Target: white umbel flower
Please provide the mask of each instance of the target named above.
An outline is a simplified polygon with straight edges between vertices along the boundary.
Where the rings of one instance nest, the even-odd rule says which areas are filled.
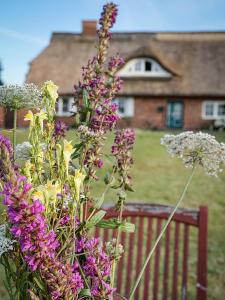
[[[214,136],[209,134],[200,132],[194,133],[192,131],[188,131],[177,135],[165,135],[161,140],[161,144],[165,145],[169,154],[174,157],[182,158],[182,160],[186,167],[192,167],[196,164],[200,165],[203,168],[207,175],[216,176],[222,171],[221,167],[225,164],[225,144],[217,142]]]
[[[4,224],[0,226],[0,256],[4,253],[10,251],[8,250],[13,250],[13,245],[16,241],[10,239],[6,237],[6,234],[7,226],[8,225]]]
[[[40,91],[35,84],[25,84],[21,86],[19,85],[5,85],[1,87],[0,88],[0,106],[2,106],[8,108],[12,110],[25,108],[30,109],[38,109],[42,108],[43,104],[42,103],[42,95]]]
[[[30,159],[31,157],[31,152],[32,146],[29,142],[25,141],[27,142],[23,142],[22,144],[18,144],[16,147],[16,158],[19,160],[23,160],[25,161]]]
[[[24,142],[20,144],[17,144],[15,151],[16,155],[16,159],[19,160],[26,161],[30,159],[31,159],[31,155],[32,145],[27,141]],[[43,143],[39,145],[41,146],[43,152],[46,151],[46,144]]]

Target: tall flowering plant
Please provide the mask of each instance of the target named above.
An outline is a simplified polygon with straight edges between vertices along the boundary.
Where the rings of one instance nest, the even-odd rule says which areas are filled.
[[[115,131],[115,140],[110,154],[113,162],[111,170],[105,175],[104,180],[106,188],[103,194],[95,198],[92,194],[92,187],[99,178],[98,171],[104,164],[103,146],[108,132],[113,131],[118,120],[117,105],[112,101],[122,86],[121,79],[115,74],[123,62],[118,56],[107,58],[108,43],[111,37],[109,30],[115,22],[118,7],[112,2],[104,6],[99,23],[97,50],[96,56],[83,68],[82,81],[75,86],[75,103],[77,107],[76,122],[77,129],[74,133],[74,141],[67,141],[66,136],[67,126],[61,122],[55,122],[55,108],[58,96],[56,85],[50,81],[46,82],[39,92],[35,87],[30,95],[35,103],[37,94],[39,103],[37,111],[29,111],[24,118],[29,124],[29,132],[28,141],[18,145],[13,149],[10,142],[6,137],[0,136],[0,170],[1,193],[6,210],[3,214],[4,223],[0,226],[0,238],[3,242],[0,249],[0,262],[4,266],[6,275],[6,286],[10,299],[113,299],[115,268],[123,250],[119,242],[120,231],[134,232],[134,225],[122,220],[122,213],[127,191],[132,190],[129,170],[133,162],[131,154],[134,142],[134,131],[130,129]],[[106,213],[101,207],[108,189],[111,188],[118,190],[117,208],[119,212],[118,220],[103,220]],[[4,104],[13,102],[12,109],[16,110],[22,107],[25,94],[16,88],[6,87],[1,91]],[[117,238],[104,244],[100,238],[91,237],[90,231],[96,226],[116,229],[118,234]]]
[[[124,248],[119,243],[121,232],[131,232],[135,230],[134,225],[123,219],[123,210],[126,200],[127,192],[132,191],[130,172],[133,163],[132,154],[135,138],[133,129],[114,130],[119,117],[116,104],[112,101],[121,88],[121,79],[116,75],[119,68],[123,65],[124,61],[117,56],[107,58],[108,45],[111,35],[109,31],[115,22],[117,14],[117,5],[110,3],[104,6],[99,23],[97,53],[83,69],[82,81],[75,85],[76,125],[73,142],[66,139],[67,126],[61,122],[55,122],[55,108],[58,96],[58,88],[51,80],[45,83],[40,91],[33,85],[20,88],[16,87],[5,87],[0,90],[0,104],[11,108],[15,113],[21,107],[40,108],[36,111],[29,111],[24,118],[29,124],[29,140],[16,146],[16,125],[14,129],[13,147],[7,138],[0,134],[0,187],[5,209],[0,227],[0,263],[4,266],[6,278],[5,283],[10,299],[29,299],[36,300],[47,299],[76,300],[87,299],[112,300],[116,289],[114,284],[116,265],[122,254]],[[192,179],[197,165],[201,166],[208,175],[217,176],[225,162],[225,144],[217,142],[214,137],[204,133],[185,132],[178,135],[167,135],[161,140],[170,154],[181,158],[186,167],[191,167],[192,171],[185,187],[180,197],[148,255],[129,296],[129,300],[133,299],[134,295],[145,269],[164,233],[184,197]],[[99,177],[99,170],[104,166],[104,143],[109,131],[114,131],[115,136],[110,155],[112,163],[110,171],[104,175],[105,191],[97,197],[93,196],[92,189]],[[108,189],[114,189],[118,192],[115,208],[118,212],[118,219],[104,220],[106,212],[102,208]],[[100,238],[93,237],[90,232],[95,226],[117,230],[116,239],[103,243]]]

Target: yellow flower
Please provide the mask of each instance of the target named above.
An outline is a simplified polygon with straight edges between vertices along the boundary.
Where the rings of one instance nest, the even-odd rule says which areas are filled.
[[[67,140],[64,140],[64,151],[70,153],[74,152],[73,151],[73,146],[71,144],[72,141],[68,142]]]
[[[48,96],[54,99],[55,101],[58,97],[58,92],[57,94],[58,89],[58,85],[57,87],[52,81],[49,81],[45,82],[42,88],[42,91],[44,95],[48,97]]]
[[[46,113],[42,110],[41,111],[35,114],[35,118],[37,118],[37,122],[38,124],[41,128],[41,132],[43,132],[43,121],[47,119],[47,117]],[[36,123],[35,125],[37,125]]]
[[[72,154],[74,150],[72,144],[71,145],[72,141],[68,142],[69,141],[65,140],[64,141],[63,155],[65,166],[65,167],[67,175],[68,175],[69,162]]]
[[[45,199],[43,191],[39,190],[38,190],[33,193],[33,197],[38,199],[42,202],[44,202],[44,197]]]
[[[74,181],[76,192],[76,200],[79,201],[80,194],[80,190],[83,184],[83,182],[86,176],[83,174],[82,173],[80,170],[76,170],[75,172]]]
[[[44,203],[46,207],[46,211],[48,211],[48,206],[54,207],[56,206],[57,194],[61,193],[61,188],[58,182],[53,183],[52,181],[46,181],[48,182],[44,185],[42,185],[38,186],[32,196],[38,199],[43,203]]]
[[[47,117],[46,113],[42,110],[41,111],[35,114],[34,116],[40,118],[38,119],[42,121],[46,119],[47,119]]]
[[[55,199],[56,199],[57,194],[61,193],[61,188],[59,184],[57,183],[59,182],[55,182],[53,185],[52,181],[48,181],[46,185],[45,184],[46,193],[50,199],[54,200]]]
[[[36,113],[37,114],[33,114],[33,112],[29,110],[27,114],[25,115],[24,120],[26,121],[30,121],[30,127],[31,127],[38,125],[40,126],[42,131],[43,131],[43,121],[48,118],[47,117],[46,113],[42,110],[41,111]]]
[[[30,126],[33,126],[34,122],[34,116],[33,112],[29,110],[27,114],[25,115],[24,120],[26,121],[30,121]]]
[[[27,178],[28,182],[30,182],[31,184],[32,180],[31,174],[33,165],[31,164],[30,160],[27,160],[25,163],[25,165],[23,169],[23,172],[24,174]]]

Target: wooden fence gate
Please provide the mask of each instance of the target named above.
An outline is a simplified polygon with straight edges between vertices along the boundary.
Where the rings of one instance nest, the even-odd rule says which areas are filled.
[[[201,206],[199,210],[179,209],[175,214],[162,240],[158,246],[152,259],[148,265],[141,282],[135,294],[134,300],[206,300],[207,296],[207,219],[208,211],[207,207]],[[121,233],[121,242],[124,246],[125,252],[119,263],[117,274],[117,291],[122,295],[127,297],[136,278],[150,249],[160,232],[163,225],[168,218],[172,208],[171,206],[131,203],[126,205],[123,217],[136,225],[135,233]],[[95,236],[102,236],[104,241],[108,241],[117,235],[115,230],[107,230],[96,228]],[[112,207],[107,207],[107,218],[114,218],[118,215]]]

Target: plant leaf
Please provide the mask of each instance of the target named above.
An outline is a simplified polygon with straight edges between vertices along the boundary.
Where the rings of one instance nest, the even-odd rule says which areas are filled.
[[[101,197],[97,197],[93,200],[95,201],[94,206],[95,209],[100,209],[104,201],[104,196],[105,198],[104,192]]]
[[[115,229],[119,227],[121,225],[119,224],[117,219],[109,219],[107,220],[102,220],[96,224],[97,227],[111,229]]]
[[[90,219],[85,225],[85,227],[89,229],[93,227],[103,219],[106,213],[106,211],[101,210],[99,211],[94,215],[90,218]]]
[[[83,103],[84,107],[88,107],[89,105],[88,97],[88,93],[84,88],[83,93]]]
[[[128,222],[124,221],[121,223],[119,223],[117,219],[110,219],[106,220],[102,220],[95,225],[98,227],[108,229],[115,229],[120,228],[122,232],[133,233],[135,230],[135,224]]]
[[[120,225],[120,227],[121,231],[129,233],[133,233],[135,230],[135,224],[128,222],[122,222]]]
[[[79,294],[79,298],[82,297],[87,296],[91,297],[91,293],[89,289],[82,289]]]

